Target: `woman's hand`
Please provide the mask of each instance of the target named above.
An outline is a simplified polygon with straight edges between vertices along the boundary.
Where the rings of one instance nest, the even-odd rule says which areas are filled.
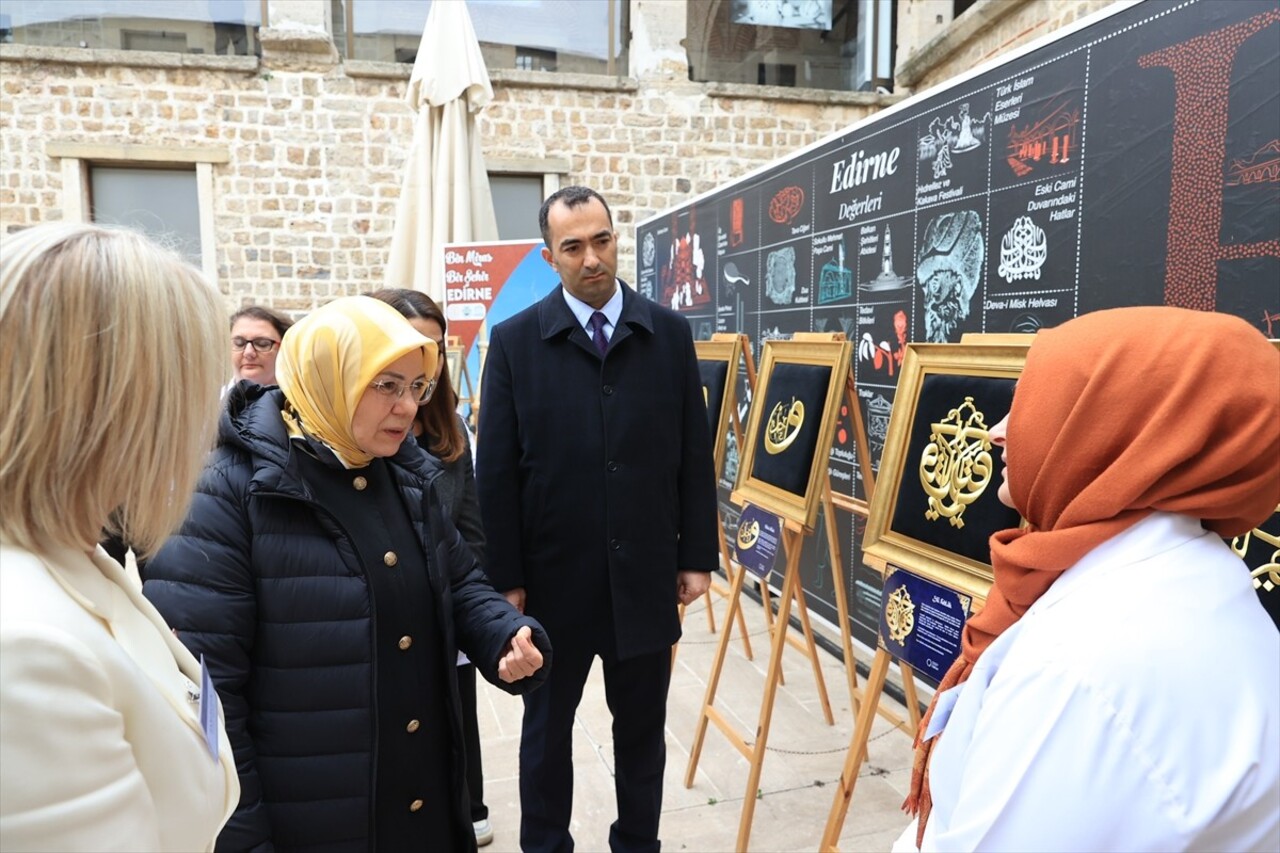
[[[508,684],[532,675],[540,669],[543,663],[542,653],[531,640],[531,629],[527,626],[522,626],[514,635],[498,665],[498,677]]]

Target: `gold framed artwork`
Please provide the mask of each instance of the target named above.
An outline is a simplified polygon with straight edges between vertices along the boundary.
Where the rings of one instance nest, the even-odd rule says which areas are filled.
[[[700,373],[713,443],[715,472],[718,480],[723,472],[727,437],[733,426],[733,409],[735,402],[739,365],[742,355],[741,337],[736,334],[715,335],[710,341],[695,341],[694,345]]]
[[[849,374],[852,346],[848,341],[770,341],[765,341],[757,386],[748,417],[748,426],[737,482],[731,497],[736,504],[752,503],[811,533],[814,528],[840,405]]]
[[[1249,532],[1228,541],[1233,552],[1243,560],[1250,571],[1253,585],[1264,607],[1276,625],[1280,629],[1280,506],[1276,506],[1275,512],[1267,519]]]
[[[1018,512],[999,503],[997,494],[1002,478],[1001,451],[990,443],[988,430],[1006,416],[1033,336],[976,337],[971,344],[908,344],[902,366],[863,547],[869,565],[901,567],[956,591],[985,599],[992,580],[988,541],[991,533],[1021,524]]]

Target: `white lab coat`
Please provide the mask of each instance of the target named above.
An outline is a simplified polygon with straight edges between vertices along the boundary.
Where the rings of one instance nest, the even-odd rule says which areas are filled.
[[[969,679],[955,690],[955,703],[934,751],[930,774],[933,807],[922,850],[1006,850],[1245,851],[1280,850],[1280,636],[1258,601],[1246,569],[1222,541],[1189,518],[1159,512],[1098,547],[1070,569],[982,655]],[[894,851],[914,850],[915,822],[895,844]],[[944,693],[934,717],[945,711]]]

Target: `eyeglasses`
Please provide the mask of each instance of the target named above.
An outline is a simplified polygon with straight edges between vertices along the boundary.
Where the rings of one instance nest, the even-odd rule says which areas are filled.
[[[247,339],[239,337],[233,337],[231,340],[233,351],[238,352],[244,350],[246,346],[251,345],[256,352],[261,353],[265,353],[269,352],[279,345],[279,341],[264,337],[251,339]]]
[[[371,383],[369,387],[390,402],[397,402],[406,391],[410,392],[411,397],[419,406],[428,402],[437,386],[437,380],[418,380],[407,384],[399,380],[383,379]]]

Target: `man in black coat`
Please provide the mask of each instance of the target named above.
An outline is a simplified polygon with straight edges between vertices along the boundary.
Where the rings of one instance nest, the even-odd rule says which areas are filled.
[[[602,659],[606,696],[613,718],[618,817],[610,829],[612,850],[657,850],[665,755],[664,729],[671,647],[680,637],[677,602],[689,603],[705,592],[717,561],[715,485],[706,407],[689,325],[681,316],[638,296],[616,278],[617,240],[608,206],[598,193],[583,187],[567,187],[547,198],[539,213],[544,259],[558,272],[562,285],[540,302],[493,328],[482,385],[477,479],[489,550],[486,571],[514,605],[541,621],[556,647],[556,666],[545,687],[526,696],[520,759],[521,846],[524,851],[571,851],[573,719],[594,657]]]

